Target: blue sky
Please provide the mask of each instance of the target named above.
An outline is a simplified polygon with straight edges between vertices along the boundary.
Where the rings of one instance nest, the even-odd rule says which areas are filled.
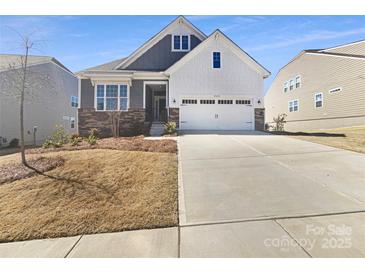
[[[76,71],[126,56],[158,32],[177,16],[0,16],[0,53],[20,53],[19,38],[16,31],[24,35],[31,35],[36,42],[32,54],[54,56],[71,70]],[[303,49],[312,49],[329,47],[358,40],[365,39],[365,16],[186,16],[189,20],[207,35],[219,28],[235,42],[269,70],[273,73],[265,84],[266,90],[280,68]]]

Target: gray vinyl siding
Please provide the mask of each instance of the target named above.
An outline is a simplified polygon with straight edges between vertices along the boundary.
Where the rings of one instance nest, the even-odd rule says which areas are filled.
[[[280,71],[271,86],[265,98],[266,122],[270,123],[279,114],[284,113],[288,114],[286,128],[288,130],[296,130],[317,129],[329,127],[338,127],[343,125],[342,120],[349,117],[354,125],[363,123],[365,114],[365,60],[305,54],[290,63]],[[301,87],[284,93],[283,88],[284,82],[298,75],[301,75]],[[299,112],[288,112],[288,102],[295,99],[299,99]],[[323,92],[323,107],[316,109],[314,98],[315,94]],[[342,91],[337,93],[329,94],[329,90],[338,87],[342,87]],[[326,124],[324,121],[330,121]]]
[[[177,52],[171,51],[172,43],[171,44],[172,35],[167,35],[157,43],[132,63],[125,69],[131,70],[164,71],[189,52]],[[191,50],[197,46],[201,41],[200,39],[193,35],[191,35]]]
[[[132,80],[132,85],[130,88],[130,108],[143,108],[143,80]]]
[[[28,91],[25,95],[24,115],[25,137],[26,144],[33,144],[33,128],[37,126],[36,139],[37,144],[42,143],[47,137],[51,135],[57,125],[63,126],[66,131],[71,134],[77,132],[77,108],[71,106],[71,96],[78,96],[78,79],[70,73],[50,62],[43,64],[35,65],[29,67],[28,79],[29,83],[28,87]],[[0,136],[5,138],[9,141],[14,138],[19,138],[19,101],[12,96],[8,96],[8,92],[5,94],[0,93]],[[18,90],[7,85],[8,79],[12,79],[11,72],[7,71],[0,72],[0,91],[8,90],[10,94]],[[65,117],[71,117],[75,118],[75,128],[71,129],[70,120]]]
[[[92,84],[90,79],[81,79],[81,108],[94,108],[94,99],[95,97],[94,92],[94,88]]]
[[[350,45],[344,46],[337,48],[325,50],[326,52],[335,53],[345,54],[360,55],[365,55],[365,41],[364,41]]]

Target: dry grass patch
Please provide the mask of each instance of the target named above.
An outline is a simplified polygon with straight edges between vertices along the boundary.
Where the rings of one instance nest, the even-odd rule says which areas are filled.
[[[284,135],[288,135],[299,139],[313,142],[334,147],[353,151],[363,153],[365,153],[365,126],[357,126],[359,127],[354,127],[331,129],[321,130],[302,132],[283,133]]]
[[[48,175],[64,178],[63,180],[57,180],[39,175],[5,184],[0,185],[0,242],[41,238],[48,238],[136,229],[164,227],[177,225],[177,162],[176,155],[171,153],[153,153],[95,149],[91,150],[55,152],[48,154],[52,156],[60,156],[65,159],[64,165],[48,172]]]

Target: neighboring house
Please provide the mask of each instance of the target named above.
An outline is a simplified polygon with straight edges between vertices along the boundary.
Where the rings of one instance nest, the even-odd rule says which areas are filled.
[[[63,126],[68,133],[77,133],[78,82],[78,80],[73,73],[53,57],[43,56],[29,56],[26,83],[24,111],[25,139],[26,144],[39,144],[51,135],[57,125]],[[14,138],[20,139],[20,124],[19,117],[20,113],[19,94],[20,96],[19,88],[21,84],[19,77],[19,70],[21,70],[21,55],[16,55],[0,54],[0,146],[6,146]]]
[[[358,125],[365,125],[365,40],[356,42],[331,48],[318,50],[304,50],[280,70],[267,93],[265,99],[266,123],[273,123],[273,118],[282,113],[287,113],[285,130],[291,131],[310,130],[343,127]]]
[[[77,74],[80,79],[79,131],[81,135],[86,135],[91,128],[98,128],[103,136],[111,136],[111,110],[120,111],[120,135],[134,134],[154,122],[175,121],[180,129],[221,130],[243,130],[262,129],[264,124],[263,97],[263,80],[271,74],[220,31],[216,30],[208,37],[193,25],[184,16],[180,16],[126,58],[117,60],[98,66],[83,70]]]

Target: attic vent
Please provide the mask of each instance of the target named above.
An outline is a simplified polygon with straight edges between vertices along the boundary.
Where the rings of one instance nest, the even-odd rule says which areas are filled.
[[[184,23],[183,22],[183,19],[181,17],[178,22],[180,24]]]
[[[216,33],[215,36],[215,40],[218,40],[219,37],[219,33]]]

